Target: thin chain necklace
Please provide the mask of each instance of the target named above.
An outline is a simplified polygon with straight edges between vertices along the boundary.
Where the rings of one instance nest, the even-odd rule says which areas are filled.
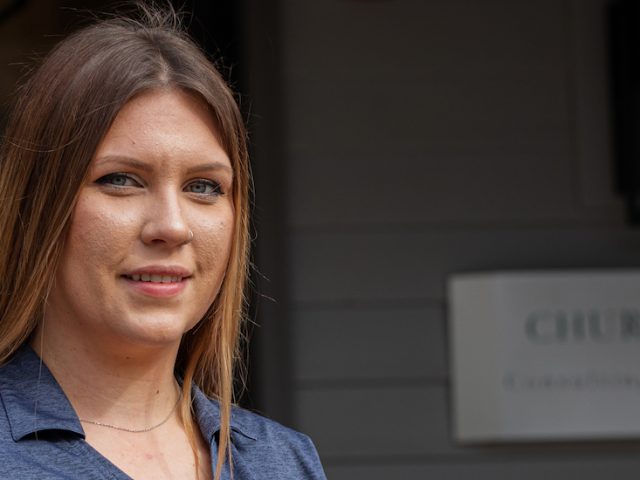
[[[84,419],[80,418],[80,422],[92,424],[98,426],[127,432],[132,433],[145,433],[153,430],[165,424],[171,417],[175,411],[182,397],[182,391],[179,387],[179,393],[177,401],[168,414],[162,421],[152,426],[141,429],[132,429],[128,428],[100,422],[91,420]]]

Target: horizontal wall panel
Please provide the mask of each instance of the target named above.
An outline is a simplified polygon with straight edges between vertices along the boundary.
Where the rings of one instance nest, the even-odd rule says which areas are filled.
[[[441,65],[455,63],[444,51],[475,65],[490,60],[503,65],[511,63],[522,64],[529,59],[532,64],[549,62],[548,53],[553,54],[552,58],[559,58],[552,48],[562,39],[567,16],[566,2],[553,0],[524,1],[494,0],[479,2],[472,0],[404,0],[400,2],[363,2],[336,0],[326,0],[322,2],[298,0],[283,0],[281,4],[283,47],[286,62],[320,71],[330,63],[347,70],[352,66],[385,62],[397,70],[404,68],[414,69],[419,65],[435,69]],[[329,50],[335,52],[335,56],[330,58],[322,55]],[[327,31],[329,24],[332,28],[330,36]]]
[[[571,268],[607,268],[640,266],[640,230],[542,229],[500,230],[461,230],[435,232],[359,233],[297,233],[291,237],[292,292],[293,300],[300,306],[346,301],[400,302],[404,300],[426,299],[443,300],[447,276],[454,272],[491,270]]]
[[[431,2],[347,2],[335,0],[323,2],[286,1],[283,10],[283,79],[285,86],[288,171],[291,220],[295,226],[318,226],[330,224],[401,224],[405,222],[497,222],[501,221],[530,222],[542,219],[580,223],[621,224],[624,210],[612,189],[605,45],[599,2],[533,2],[448,0]],[[326,35],[327,25],[331,25],[332,35]]]
[[[621,222],[621,215],[581,207],[576,160],[575,120],[568,107],[574,103],[575,69],[567,50],[572,45],[568,38],[569,10],[561,1],[528,2],[456,0],[429,2],[285,2],[283,30],[285,50],[284,72],[289,164],[291,222],[298,226],[337,224],[399,224],[410,222],[467,221],[481,222],[546,220]],[[607,130],[588,129],[590,139],[604,145],[609,139]],[[599,157],[600,163],[590,170],[605,170],[609,157]],[[332,35],[326,36],[326,25],[332,25]],[[600,110],[587,118],[600,116]]]
[[[411,223],[513,223],[520,225],[563,222],[567,225],[622,225],[623,210],[621,206],[614,216],[606,210],[583,208],[578,204],[573,186],[575,179],[574,158],[566,154],[547,152],[537,156],[528,152],[506,155],[483,153],[457,155],[453,152],[438,154],[425,153],[405,156],[400,153],[384,155],[364,154],[351,155],[342,151],[328,157],[316,151],[308,154],[290,157],[291,171],[289,188],[290,224],[294,227],[317,227],[337,225],[372,225],[390,226]],[[384,132],[372,133],[373,147],[383,151]]]
[[[293,341],[295,364],[295,377],[298,382],[320,382],[328,380],[407,379],[444,379],[447,375],[445,324],[443,307],[424,307],[420,308],[339,308],[294,310],[292,314],[294,335]]]
[[[636,480],[640,471],[640,460],[624,459],[600,461],[586,458],[581,460],[567,461],[513,462],[481,464],[385,465],[365,466],[325,466],[327,477],[333,480],[387,480],[391,479],[422,480],[531,480],[600,480],[604,479],[627,480]]]
[[[294,397],[297,408],[297,428],[311,436],[322,457],[358,455],[404,455],[434,453],[450,453],[446,392],[444,387],[380,388],[313,390],[299,390]]]
[[[640,441],[614,442],[552,442],[497,444],[492,446],[460,445],[451,440],[449,390],[446,386],[425,386],[388,388],[383,386],[362,388],[298,389],[294,396],[296,408],[295,428],[310,435],[324,461],[335,466],[376,464],[455,463],[467,464],[548,461],[556,463],[572,460],[640,458]]]

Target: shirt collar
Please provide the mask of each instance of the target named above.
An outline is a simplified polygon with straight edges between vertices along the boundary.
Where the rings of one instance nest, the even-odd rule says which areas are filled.
[[[0,395],[5,408],[14,441],[19,441],[27,436],[48,430],[65,430],[84,437],[84,431],[76,414],[68,399],[47,367],[30,347],[26,344],[21,347],[7,364],[0,368]]]
[[[84,438],[84,431],[75,411],[59,385],[45,364],[26,343],[16,353],[8,363],[0,368],[0,396],[4,404],[14,441],[19,441],[27,436],[48,430],[64,430],[78,435]],[[204,437],[211,442],[220,428],[220,410],[218,402],[209,398],[194,384],[192,388],[193,410],[198,424]],[[231,418],[231,430],[253,440],[257,439],[256,425],[244,411],[233,406]]]
[[[214,439],[216,433],[220,432],[220,408],[217,400],[208,398],[195,384],[192,387],[193,410],[198,424],[204,437],[210,442]],[[231,424],[230,426],[232,433],[238,433],[252,440],[257,440],[258,436],[256,425],[246,414],[246,412],[238,407],[233,406],[231,413]]]

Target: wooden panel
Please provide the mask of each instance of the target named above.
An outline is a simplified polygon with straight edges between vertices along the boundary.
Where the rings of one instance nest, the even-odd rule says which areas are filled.
[[[300,391],[296,394],[297,420],[296,427],[311,436],[322,457],[358,455],[403,455],[450,452],[445,387],[405,387],[392,389],[376,388],[315,390]]]
[[[529,221],[543,219],[621,221],[598,210],[579,209],[577,204],[574,131],[568,80],[573,67],[568,61],[567,12],[563,1],[519,2],[508,1],[478,2],[456,0],[444,2],[286,2],[284,28],[286,102],[289,108],[287,127],[289,137],[291,218],[294,225],[393,223],[447,221]]]
[[[558,462],[576,459],[640,458],[640,441],[610,442],[550,442],[485,445],[461,445],[453,442],[450,429],[449,389],[443,385],[388,388],[384,385],[359,388],[302,389],[296,392],[296,428],[310,435],[324,461],[334,465],[344,464],[397,463],[402,464],[455,462],[468,464],[514,462],[546,461],[552,459]]]
[[[356,233],[298,233],[292,238],[293,298],[300,305],[330,304],[338,302],[399,302],[418,299],[443,300],[447,276],[454,272],[508,269],[523,269],[625,267],[640,266],[640,232],[636,230],[613,230],[555,229],[490,230],[444,230],[440,232]]]
[[[295,376],[298,383],[307,384],[315,382],[378,379],[444,379],[447,375],[445,347],[445,321],[443,308],[433,307],[417,308],[334,308],[315,310],[306,309],[294,311],[294,339]]]
[[[401,464],[362,466],[325,466],[327,477],[333,480],[381,480],[398,479],[417,480],[421,479],[450,480],[568,480],[576,479],[591,480],[613,479],[618,480],[636,480],[640,469],[640,461],[629,459],[602,459],[585,458],[572,460],[535,462],[527,461],[506,461],[502,463],[456,464]]]
[[[458,447],[450,442],[448,388],[446,383],[444,290],[447,276],[453,272],[504,269],[628,267],[640,265],[640,234],[620,228],[608,230],[593,227],[622,224],[622,209],[611,193],[602,74],[598,62],[590,63],[590,48],[602,48],[601,37],[585,44],[581,36],[590,34],[582,19],[573,24],[575,2],[548,0],[533,2],[454,0],[380,2],[283,0],[284,88],[288,115],[286,119],[290,217],[293,230],[290,259],[292,274],[297,427],[313,437],[332,479],[565,479],[636,478],[638,469],[637,451],[593,446]]]
[[[367,135],[362,129],[374,129],[371,133],[379,133],[383,125],[410,142],[394,143],[395,135],[388,139],[386,152],[408,154],[415,144],[427,146],[435,142],[469,153],[473,151],[464,140],[468,135],[473,143],[486,142],[504,152],[527,141],[532,148],[563,137],[551,129],[550,120],[566,118],[565,95],[566,58],[563,49],[567,17],[563,3],[551,0],[536,2],[493,1],[480,3],[468,0],[381,2],[346,2],[337,0],[321,2],[285,1],[283,28],[287,90],[291,95],[292,118],[290,134],[295,144],[319,147],[325,152],[335,154],[335,144],[353,151],[377,152],[369,145],[379,139],[374,135]],[[312,102],[320,111],[303,109],[297,114],[300,102]],[[348,88],[355,97],[336,98],[341,87]],[[364,111],[351,109],[353,102],[366,102]],[[353,129],[342,130],[342,123],[351,119]],[[437,134],[431,135],[427,125],[440,129]],[[403,102],[407,88],[412,101]],[[324,102],[333,98],[338,109]],[[339,135],[339,142],[332,142],[333,135]],[[508,135],[515,129],[519,135]],[[319,128],[308,129],[309,123]],[[437,107],[424,110],[422,106]],[[529,128],[520,130],[518,124]]]
[[[381,145],[387,133],[370,133],[375,140],[369,144],[379,152],[350,154],[335,144],[336,152],[329,156],[317,151],[291,158],[291,182],[288,190],[291,209],[290,223],[295,227],[327,226],[337,228],[347,225],[398,225],[416,223],[461,222],[473,224],[489,223],[509,223],[525,225],[543,221],[571,224],[622,224],[622,208],[616,216],[606,216],[599,210],[579,209],[575,199],[573,159],[564,153],[546,152],[539,155],[524,152],[502,155],[481,151],[474,154],[438,153],[427,152],[411,155],[383,153],[384,149],[393,149],[394,145]]]

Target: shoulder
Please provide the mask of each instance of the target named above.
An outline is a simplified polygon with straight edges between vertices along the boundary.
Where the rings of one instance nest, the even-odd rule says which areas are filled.
[[[307,480],[327,480],[325,475],[316,448],[308,436],[248,410],[233,405],[231,413],[231,454],[235,479],[240,480],[250,479]],[[215,439],[220,429],[220,411],[218,401],[207,397],[194,385],[192,392],[194,412],[203,436],[208,439]]]
[[[261,470],[275,468],[271,475],[281,475],[272,478],[287,478],[326,479],[317,451],[312,441],[308,436],[255,413],[238,407],[232,407],[232,426],[234,441],[240,435],[248,440],[239,442],[252,451],[252,455],[245,457],[244,461]]]
[[[250,411],[237,406],[232,406],[232,426],[246,435],[257,439],[261,438],[273,441],[278,441],[295,444],[299,444],[304,447],[308,446],[311,442],[310,438],[306,435],[256,413]]]

